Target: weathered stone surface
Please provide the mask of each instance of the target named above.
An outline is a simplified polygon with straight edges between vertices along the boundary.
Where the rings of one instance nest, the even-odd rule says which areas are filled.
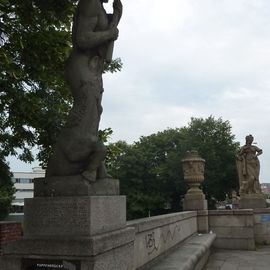
[[[207,259],[210,253],[210,249],[215,238],[215,234],[205,234],[203,235],[199,235],[193,236],[188,239],[174,251],[161,261],[156,263],[157,264],[150,268],[152,270],[163,270],[167,269],[188,270],[202,270],[207,261]]]
[[[82,264],[82,268],[81,270],[114,270],[134,270],[133,265],[133,254],[134,250],[133,243],[128,244],[120,247],[116,249],[112,249],[111,251],[104,253],[94,257],[92,260],[83,262]]]
[[[258,209],[254,210],[254,228],[255,240],[257,244],[269,245],[270,243],[270,209]]]
[[[90,237],[81,237],[76,239],[60,238],[52,238],[48,237],[43,239],[31,239],[25,238],[16,242],[10,244],[5,247],[4,252],[5,255],[21,256],[23,257],[28,255],[45,257],[43,256],[68,257],[76,257],[80,258],[96,256],[103,253],[127,244],[134,242],[134,228],[124,228],[126,229],[117,230],[113,232],[98,235]]]
[[[25,216],[24,233],[25,237],[32,238],[48,237],[49,236],[74,238],[83,237],[88,237],[93,235],[124,228],[126,224],[126,201],[125,196],[90,196],[88,197],[39,197],[25,200]]]
[[[21,260],[20,258],[16,258],[12,257],[3,256],[1,257],[0,258],[0,269],[3,270],[21,270]]]
[[[209,227],[208,214],[208,210],[201,210],[197,211],[197,220],[198,232],[201,233],[208,233],[209,231]]]
[[[214,243],[214,247],[217,248],[223,249],[242,250],[255,250],[255,244],[254,239],[231,239],[229,240],[225,238],[217,238]]]
[[[240,188],[240,197],[247,194],[262,194],[259,181],[260,165],[259,161],[258,156],[262,154],[262,151],[263,150],[252,144],[254,139],[252,135],[248,135],[246,138],[246,144],[240,148],[240,149],[236,154],[236,161],[238,172]]]
[[[262,208],[266,208],[266,202],[265,198],[263,194],[245,194],[240,197],[239,206],[239,208],[244,209],[251,209]]]
[[[134,228],[124,228],[126,229],[114,231],[110,233],[94,236],[89,238],[75,239],[70,240],[66,239],[23,239],[6,247],[4,259],[1,263],[0,266],[10,267],[8,268],[1,268],[1,270],[21,270],[21,265],[20,263],[22,258],[48,259],[56,260],[59,259],[68,258],[71,260],[79,261],[81,266],[80,270],[113,270],[117,269],[124,270],[133,270],[134,240]],[[19,256],[21,259],[16,260]]]
[[[197,219],[196,221],[197,213],[195,212],[184,212],[180,213],[177,213],[153,217],[149,218],[141,219],[134,221],[128,222],[128,226],[134,227],[136,232],[135,242],[134,261],[135,270],[136,269],[146,264],[167,252],[171,248],[178,244],[185,239],[197,232]]]
[[[188,151],[185,156],[182,160],[183,171],[184,173],[184,178],[190,187],[190,188],[187,193],[188,194],[199,194],[203,195],[202,191],[199,187],[204,180],[204,172],[205,160],[200,157],[197,151],[191,150],[193,151]]]
[[[110,178],[101,179],[97,181],[90,184],[85,178],[80,175],[74,176],[59,176],[54,177],[38,178],[34,179],[34,197],[47,197],[70,196],[87,196],[94,195],[92,196],[103,195],[119,195],[119,180],[114,179]]]
[[[204,195],[202,191],[199,187],[204,180],[204,172],[205,160],[200,157],[197,151],[188,151],[182,161],[184,176],[185,181],[186,181],[190,188],[187,192],[183,201],[183,210],[185,211],[204,210],[208,209],[206,200]]]
[[[219,248],[229,249],[233,249],[254,250],[255,248],[254,229],[254,225],[253,210],[220,210],[218,211],[209,211],[209,228],[212,232],[216,233],[217,237],[214,243],[214,247]]]
[[[183,201],[183,207],[184,211],[188,211],[203,210],[207,210],[207,200],[203,199],[196,199],[198,198],[193,199],[189,198],[185,198]]]

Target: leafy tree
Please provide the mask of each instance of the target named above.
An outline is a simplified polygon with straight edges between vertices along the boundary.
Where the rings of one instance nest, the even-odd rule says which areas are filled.
[[[8,214],[10,209],[11,202],[12,202],[15,191],[13,184],[11,180],[12,174],[11,174],[8,166],[4,158],[5,157],[0,157],[0,220],[4,219]]]
[[[64,63],[70,51],[71,45],[71,36],[70,29],[77,0],[0,0],[0,117],[0,151],[5,156],[16,155],[22,160],[28,162],[34,160],[31,151],[32,147],[38,145],[39,151],[38,158],[45,166],[58,134],[65,121],[67,113],[70,109],[72,101],[70,92],[64,81]],[[111,64],[107,65],[105,71],[115,72],[121,69],[122,65],[120,59],[116,59]],[[17,148],[23,151],[18,155]]]
[[[237,178],[234,158],[234,154],[239,144],[234,142],[234,137],[231,133],[231,128],[229,122],[211,117],[205,119],[193,118],[187,127],[166,130],[146,137],[141,137],[139,141],[131,145],[124,142],[118,142],[112,145],[120,149],[111,162],[111,168],[110,173],[116,178],[120,178],[121,188],[121,193],[127,195],[128,218],[133,218],[144,217],[151,213],[151,215],[173,212],[181,210],[181,199],[186,192],[187,187],[184,181],[183,176],[181,161],[187,151],[193,149],[198,150],[200,154],[206,161],[205,181],[203,187],[208,199],[210,208],[216,200],[223,200],[230,191],[238,188],[238,182]]]
[[[37,157],[45,167],[58,134],[65,121],[68,112],[72,103],[72,98],[69,90],[64,80],[64,64],[71,47],[71,24],[77,0],[0,0],[0,120],[0,146],[1,178],[4,183],[0,186],[1,206],[7,205],[11,200],[13,192],[7,179],[10,177],[9,168],[4,158],[13,155],[26,162],[31,162],[34,158],[31,151],[34,146],[38,146],[39,150]],[[106,65],[105,71],[115,72],[121,69],[122,65],[120,59],[116,59],[110,65]]]
[[[127,195],[128,219],[143,217],[149,214],[154,215],[168,212],[168,208],[172,211],[176,211],[180,209],[179,205],[180,195],[185,193],[186,186],[181,177],[182,172],[181,161],[181,155],[177,154],[181,151],[181,137],[178,130],[169,129],[146,137],[141,137],[139,141],[131,145],[129,145],[124,142],[118,142],[114,145],[121,149],[120,155],[114,157],[114,162],[110,173],[115,177],[120,179],[121,187],[121,193]]]
[[[235,161],[235,153],[239,147],[239,143],[234,141],[236,136],[232,135],[230,121],[223,121],[221,118],[215,119],[211,116],[205,119],[201,118],[192,118],[188,126],[183,128],[182,131],[184,135],[187,139],[186,144],[188,148],[197,150],[206,161],[205,180],[203,184],[203,188],[209,203],[210,208],[214,206],[215,201],[225,200],[226,194],[230,194],[232,190],[239,190],[239,185]]]

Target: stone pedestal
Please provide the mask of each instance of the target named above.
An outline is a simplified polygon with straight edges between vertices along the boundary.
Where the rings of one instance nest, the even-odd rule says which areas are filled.
[[[208,210],[201,210],[197,211],[197,222],[198,232],[201,233],[209,233],[209,225]]]
[[[243,194],[245,195],[241,195],[239,202],[239,208],[242,209],[254,209],[265,208],[267,207],[266,202],[266,200],[263,194]]]
[[[103,187],[103,193],[111,193],[111,195],[104,196],[78,196],[75,189],[73,196],[59,196],[53,197],[41,196],[52,190],[52,185],[57,186],[57,190],[54,194],[66,193],[68,190],[60,190],[60,186],[64,187],[64,183],[60,180],[54,185],[53,181],[49,184],[43,179],[41,183],[35,183],[35,186],[45,185],[45,193],[42,188],[36,190],[34,199],[25,199],[24,238],[5,247],[3,251],[4,255],[0,269],[13,270],[35,270],[44,269],[55,270],[59,269],[70,270],[133,270],[134,242],[135,233],[133,228],[126,228],[126,200],[125,196],[119,196],[119,190],[115,189],[115,195],[112,190],[116,182],[107,185],[107,191],[104,182],[95,183],[95,190],[101,191]],[[86,185],[87,189],[80,188],[76,190],[81,194],[85,192],[93,192],[93,186],[89,188],[85,182],[73,183],[69,178],[67,184],[82,187],[81,184]],[[73,177],[75,181],[79,177]]]
[[[208,209],[207,205],[207,201],[205,198],[204,194],[186,194],[184,199],[183,202],[183,210],[186,211],[207,210]]]
[[[90,237],[94,235],[125,228],[126,222],[126,200],[125,196],[84,196],[80,197],[39,197],[25,200],[25,218],[24,227],[25,231],[24,235],[28,238],[53,237],[66,237],[71,238],[86,237]]]

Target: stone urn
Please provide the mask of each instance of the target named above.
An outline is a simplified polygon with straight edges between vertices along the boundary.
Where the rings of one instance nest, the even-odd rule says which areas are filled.
[[[186,199],[190,198],[191,199],[204,199],[205,197],[201,189],[200,190],[200,186],[204,180],[204,176],[205,160],[200,157],[197,151],[193,150],[192,151],[188,151],[185,156],[182,160],[183,171],[184,175],[184,179],[187,183],[189,187],[189,189],[185,197]]]

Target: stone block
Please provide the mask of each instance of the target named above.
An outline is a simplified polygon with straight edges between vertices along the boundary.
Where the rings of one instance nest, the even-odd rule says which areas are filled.
[[[1,258],[0,256],[0,269],[3,270],[21,270],[21,260],[19,258],[11,257],[6,257],[2,256]]]
[[[81,270],[117,270],[134,270],[133,263],[133,256],[134,250],[133,243],[129,243],[129,244],[120,247],[116,249],[114,249],[109,252],[104,253],[97,256],[96,256],[90,260],[86,261],[82,261],[81,268]]]
[[[207,210],[207,200],[201,199],[195,199],[185,198],[183,201],[183,210],[186,211],[190,211],[203,210]]]
[[[232,231],[232,227],[228,226],[227,227],[223,226],[224,227],[210,227],[210,231],[211,229],[217,236],[217,238],[231,238]]]
[[[119,180],[107,178],[108,179],[100,179],[95,182],[91,184],[87,181],[80,175],[76,175],[74,176],[59,176],[42,178],[38,178],[34,179],[34,197],[46,197],[69,196],[93,196],[104,195],[102,196],[111,195],[119,195]]]
[[[208,214],[208,210],[201,210],[197,212],[197,220],[198,232],[201,233],[208,233],[209,231],[209,227]]]
[[[139,269],[144,265],[154,260],[160,256],[164,256],[169,250],[178,244],[185,239],[197,233],[197,212],[181,212],[172,214],[142,219],[134,221],[128,222],[128,226],[134,226],[136,231],[136,235],[134,249],[135,249],[134,256],[134,261],[135,269]]]
[[[212,215],[210,216],[209,217],[209,226],[212,227],[222,227],[226,224],[231,227],[239,227],[248,226],[253,227],[254,223],[253,218],[253,216],[248,216],[238,215],[240,216],[234,215],[223,215],[225,216],[218,215],[216,216]]]
[[[255,250],[255,243],[254,239],[237,239],[223,238],[219,238],[217,237],[214,243],[214,247],[217,248],[223,249],[242,250]]]
[[[270,208],[263,208],[259,209],[255,209],[253,210],[254,214],[270,214]]]
[[[261,236],[257,235],[255,237],[256,244],[263,245],[270,245],[270,237],[269,235],[265,235]]]
[[[86,237],[119,229],[124,228],[126,224],[126,200],[125,196],[84,196],[82,197],[39,197],[25,200],[25,213],[24,234],[27,238],[58,237],[66,237],[71,238]]]
[[[226,226],[222,227],[215,227],[210,229],[212,229],[214,233],[216,233],[218,238],[224,238],[239,239],[243,239],[254,238],[254,231],[252,227],[235,227]]]
[[[111,232],[94,236],[74,239],[62,238],[63,239],[57,238],[31,239],[25,238],[20,240],[16,242],[11,243],[5,247],[4,251],[4,255],[26,257],[30,254],[37,256],[44,257],[48,256],[69,257],[93,257],[124,245],[134,242],[134,228],[126,228],[124,229],[118,230]]]
[[[244,209],[253,209],[262,208],[266,208],[266,202],[265,198],[263,194],[249,194],[251,195],[246,195],[240,198],[239,204],[239,208]]]
[[[236,238],[247,239],[249,238],[252,239],[254,238],[254,228],[252,227],[232,227],[232,238]]]
[[[136,220],[129,221],[127,222],[127,226],[134,227],[136,232],[136,233],[154,229],[170,224],[186,220],[190,220],[191,218],[191,222],[192,224],[196,222],[197,213],[194,211],[188,211],[186,212],[181,212],[163,215],[151,217],[149,218],[144,218]]]
[[[23,259],[33,258],[36,260],[48,260],[55,261],[64,259],[78,262],[80,266],[80,270],[129,270],[133,270],[134,240],[134,229],[130,228],[116,231],[87,238],[67,240],[69,239],[65,239],[60,240],[58,239],[23,239],[7,247],[5,251],[5,262],[4,266],[12,266],[12,268],[2,268],[0,269],[13,270],[21,270],[21,264],[17,264]],[[14,262],[15,259],[16,265]]]

